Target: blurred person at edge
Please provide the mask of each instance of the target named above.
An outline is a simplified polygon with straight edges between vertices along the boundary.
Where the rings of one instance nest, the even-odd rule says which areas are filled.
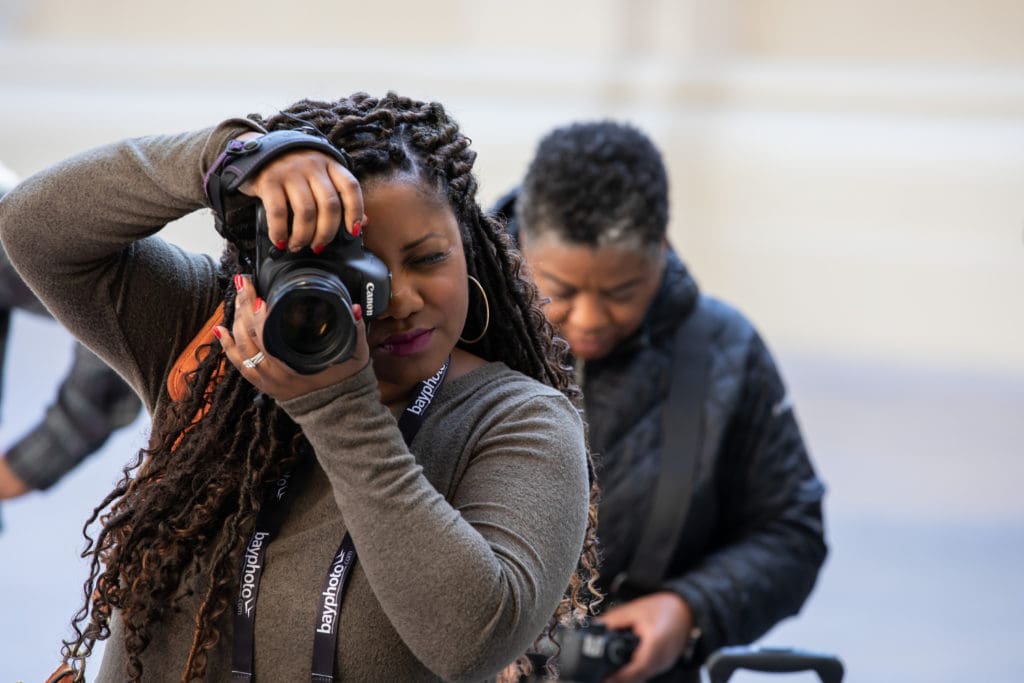
[[[0,499],[11,499],[35,490],[46,490],[91,454],[98,450],[114,431],[133,422],[141,409],[141,402],[132,389],[108,366],[82,345],[76,343],[71,367],[59,386],[55,400],[38,423],[0,456]],[[12,311],[16,309],[50,318],[49,313],[22,280],[10,262],[4,249],[0,245],[0,372],[5,361]],[[0,163],[0,199],[17,183],[16,175]]]
[[[720,646],[753,642],[786,616],[796,615],[811,591],[826,555],[822,511],[824,487],[815,474],[784,386],[769,350],[745,317],[731,306],[703,294],[667,239],[669,186],[661,155],[649,138],[632,126],[611,122],[575,123],[553,130],[542,139],[521,185],[499,201],[494,212],[506,218],[509,232],[518,239],[530,272],[547,303],[544,312],[570,344],[583,397],[601,492],[598,532],[602,552],[601,583],[610,600],[600,619],[613,629],[632,628],[641,641],[630,662],[608,681],[698,681],[700,664]],[[711,332],[699,427],[703,444],[692,461],[692,495],[679,500],[689,507],[661,582],[638,585],[627,573],[652,508],[652,492],[661,473],[662,414],[669,394],[676,333],[701,308]]]

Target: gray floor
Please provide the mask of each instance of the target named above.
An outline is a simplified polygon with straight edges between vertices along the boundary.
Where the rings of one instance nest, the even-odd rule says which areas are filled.
[[[761,642],[836,652],[845,660],[848,681],[1009,683],[1024,680],[1024,593],[1020,581],[1024,559],[1024,497],[1017,493],[1024,470],[1019,442],[1024,433],[1024,377],[831,361],[805,354],[789,352],[779,354],[817,463],[830,488],[828,507],[831,554],[817,588],[802,614],[778,627]],[[76,557],[81,545],[80,523],[117,477],[127,455],[142,443],[145,426],[141,421],[117,435],[104,449],[51,491],[2,505],[4,526],[0,542],[0,681],[39,681],[53,668],[70,615],[79,604],[85,565]],[[37,418],[70,356],[70,341],[55,325],[18,316],[5,385],[0,444],[7,445]],[[733,681],[773,680],[782,678],[741,672]],[[817,678],[803,673],[785,680],[811,681]]]

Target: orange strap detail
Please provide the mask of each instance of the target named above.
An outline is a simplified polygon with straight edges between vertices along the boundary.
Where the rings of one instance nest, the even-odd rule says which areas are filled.
[[[199,364],[211,350],[208,346],[202,353],[201,357],[197,358],[197,352],[200,347],[212,343],[216,338],[212,331],[223,319],[223,312],[224,304],[221,303],[197,334],[180,354],[168,375],[167,384],[168,392],[173,401],[180,401],[185,397],[188,388],[187,381],[188,375],[197,369]],[[176,450],[186,432],[190,430],[206,415],[210,408],[209,397],[193,418],[191,423],[178,437],[172,447],[172,451]],[[216,373],[210,378],[210,389],[216,384],[225,372],[225,360],[221,364]]]
[[[173,401],[180,401],[185,397],[187,390],[187,376],[197,369],[199,364],[209,352],[209,348],[204,350],[201,357],[197,358],[196,354],[199,348],[212,343],[216,338],[212,331],[214,327],[221,324],[224,314],[224,305],[222,302],[196,335],[181,353],[175,362],[167,378],[167,390]],[[218,373],[214,380],[215,381],[223,373]]]
[[[75,672],[67,664],[62,664],[47,678],[45,683],[63,683],[66,681],[70,683],[74,680]]]

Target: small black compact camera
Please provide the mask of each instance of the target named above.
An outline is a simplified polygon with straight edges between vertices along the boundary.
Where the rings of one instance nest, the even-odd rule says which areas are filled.
[[[385,263],[365,248],[361,237],[354,237],[341,225],[333,241],[318,255],[308,247],[296,253],[279,250],[270,242],[265,211],[261,204],[257,210],[255,259],[255,287],[267,307],[267,316],[263,331],[263,342],[267,351],[300,374],[314,374],[350,358],[354,352],[357,338],[356,322],[352,312],[353,303],[362,306],[364,323],[387,308],[391,294],[391,275]]]
[[[558,629],[556,639],[560,647],[558,658],[559,681],[571,681],[575,683],[598,683],[629,662],[640,640],[630,629],[616,630],[608,629],[604,624],[592,623],[585,627],[570,629]]]

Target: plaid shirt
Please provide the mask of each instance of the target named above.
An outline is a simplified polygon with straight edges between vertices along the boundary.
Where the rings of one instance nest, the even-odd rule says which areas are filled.
[[[45,490],[89,455],[98,450],[114,431],[133,422],[141,409],[141,401],[119,375],[80,344],[76,344],[73,365],[59,387],[55,401],[47,410],[42,420],[6,452],[5,458],[12,472],[32,488]],[[50,316],[45,308],[20,278],[8,259],[5,251],[0,246],[0,373],[2,370],[7,342],[11,309],[20,309],[41,315]]]

